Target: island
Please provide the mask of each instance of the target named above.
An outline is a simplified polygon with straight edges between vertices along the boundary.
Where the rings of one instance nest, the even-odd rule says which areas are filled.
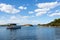
[[[34,26],[31,24],[23,24],[25,25],[21,25],[24,26]]]
[[[38,26],[49,26],[56,27],[60,27],[60,18],[56,19],[55,19],[49,23],[45,24],[38,24]]]

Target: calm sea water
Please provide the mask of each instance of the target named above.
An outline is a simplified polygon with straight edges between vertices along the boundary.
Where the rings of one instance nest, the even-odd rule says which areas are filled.
[[[53,27],[37,27],[37,26],[34,26],[34,27],[21,27],[21,29],[12,30],[8,29],[6,27],[0,27],[0,40],[60,40],[60,39],[57,39],[56,36],[58,33],[56,33],[56,28],[53,28]],[[59,32],[58,30],[57,30]],[[58,28],[57,28],[58,29]],[[59,29],[60,29],[60,28]]]

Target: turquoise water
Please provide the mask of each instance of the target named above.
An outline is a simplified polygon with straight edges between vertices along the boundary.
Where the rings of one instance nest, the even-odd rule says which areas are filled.
[[[8,29],[5,27],[0,27],[0,40],[55,40],[55,28],[51,27],[40,27],[34,26],[36,27],[21,27],[21,29],[12,30]],[[57,39],[56,38],[56,40],[57,40]]]

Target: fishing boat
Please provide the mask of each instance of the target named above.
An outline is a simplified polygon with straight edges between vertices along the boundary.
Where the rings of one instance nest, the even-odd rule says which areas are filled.
[[[15,24],[11,24],[6,28],[9,29],[20,29],[22,27]]]
[[[20,26],[11,26],[7,27],[7,29],[20,29],[22,27]]]

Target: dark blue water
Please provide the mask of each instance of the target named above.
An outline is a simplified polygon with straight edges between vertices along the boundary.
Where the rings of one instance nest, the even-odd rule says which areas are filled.
[[[55,40],[55,28],[51,27],[50,28],[48,27],[39,27],[35,26],[37,27],[21,27],[21,29],[12,30],[8,29],[5,27],[0,27],[0,40]]]

